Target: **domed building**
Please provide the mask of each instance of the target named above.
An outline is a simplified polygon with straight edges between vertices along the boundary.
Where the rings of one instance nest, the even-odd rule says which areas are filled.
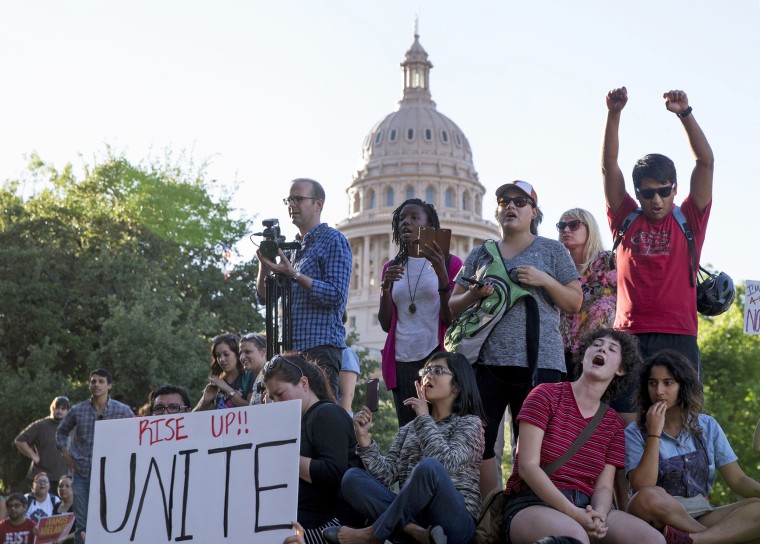
[[[479,181],[468,140],[456,124],[437,110],[430,91],[430,72],[432,65],[415,32],[414,41],[403,62],[403,96],[395,110],[375,125],[364,140],[359,166],[348,189],[349,215],[336,226],[347,238],[352,247],[354,264],[347,308],[347,330],[359,333],[359,345],[373,350],[382,348],[386,335],[382,330],[377,319],[380,295],[380,284],[383,264],[396,255],[397,247],[392,241],[391,216],[394,209],[409,198],[419,198],[434,205],[438,213],[442,228],[452,229],[451,252],[464,260],[474,246],[489,238],[499,238],[497,226],[481,217],[485,188]],[[493,209],[493,199],[487,198],[487,210]]]

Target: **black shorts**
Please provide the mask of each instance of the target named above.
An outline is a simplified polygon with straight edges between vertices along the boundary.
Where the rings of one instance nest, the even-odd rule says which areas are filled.
[[[512,520],[517,513],[528,507],[538,505],[551,507],[528,487],[526,487],[510,498],[503,510],[502,515],[502,542],[507,544],[511,543],[509,535]],[[585,508],[590,502],[590,497],[581,491],[575,490],[569,490],[558,488],[560,492],[564,495],[576,506],[580,508]]]

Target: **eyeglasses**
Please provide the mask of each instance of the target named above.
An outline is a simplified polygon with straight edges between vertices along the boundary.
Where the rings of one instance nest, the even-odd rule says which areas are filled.
[[[566,227],[570,229],[570,231],[575,231],[579,229],[580,225],[586,225],[586,223],[582,221],[575,219],[567,222],[563,221],[557,222],[556,226],[559,232],[563,232]]]
[[[260,348],[266,347],[266,341],[261,339],[263,337],[256,333],[248,333],[241,338],[241,342],[244,341],[254,341],[258,344]]]
[[[40,478],[40,479],[35,480],[34,484],[35,483],[41,485],[45,485],[50,483],[49,480]]]
[[[153,406],[152,411],[153,414],[160,415],[167,413],[171,414],[175,414],[183,411],[188,407],[184,405],[173,404],[165,405],[158,404]]]
[[[419,376],[424,377],[430,374],[437,376],[445,374],[453,376],[455,375],[447,368],[442,366],[437,365],[433,366],[425,367],[419,370]]]
[[[283,203],[286,205],[290,205],[294,204],[299,205],[305,200],[318,200],[318,197],[298,196],[289,196],[283,199]]]
[[[653,199],[656,194],[663,198],[670,196],[672,191],[675,185],[673,184],[667,186],[659,188],[653,188],[643,189],[637,188],[636,193],[642,198],[648,200]]]
[[[303,370],[300,367],[300,366],[291,361],[284,356],[280,355],[275,355],[270,361],[265,364],[262,370],[265,376],[281,361],[284,361],[298,370],[300,374],[300,378],[304,376]]]
[[[533,200],[527,197],[522,196],[511,198],[513,197],[502,197],[504,196],[498,198],[497,202],[500,207],[505,207],[512,203],[518,208],[522,208],[529,204],[532,206],[535,206]]]

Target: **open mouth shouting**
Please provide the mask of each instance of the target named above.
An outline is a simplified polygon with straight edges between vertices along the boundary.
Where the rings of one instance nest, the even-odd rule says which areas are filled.
[[[592,365],[598,367],[603,367],[606,361],[605,357],[601,354],[597,354],[593,357],[592,361]]]

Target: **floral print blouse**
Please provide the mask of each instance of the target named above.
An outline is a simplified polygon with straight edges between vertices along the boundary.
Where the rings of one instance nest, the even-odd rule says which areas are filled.
[[[560,324],[565,350],[576,354],[579,350],[581,339],[588,333],[599,328],[609,328],[613,327],[616,311],[617,271],[614,267],[614,262],[611,258],[611,251],[601,250],[587,270],[580,279],[583,296],[583,300],[580,312],[573,314],[562,313]]]

